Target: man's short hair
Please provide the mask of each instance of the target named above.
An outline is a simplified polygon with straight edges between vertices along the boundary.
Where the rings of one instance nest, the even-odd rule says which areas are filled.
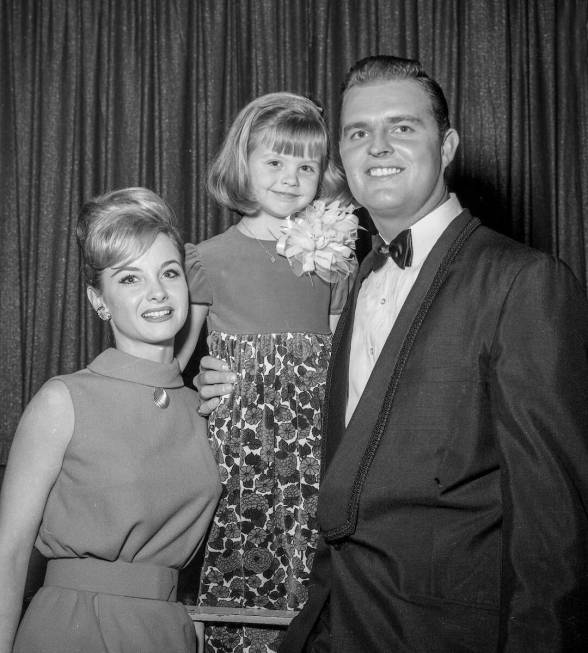
[[[352,87],[376,82],[411,79],[420,85],[429,97],[431,102],[432,114],[438,126],[440,135],[442,138],[450,127],[449,112],[446,98],[440,85],[425,72],[420,63],[416,60],[402,58],[389,55],[374,55],[359,60],[350,68],[343,83],[342,96]]]

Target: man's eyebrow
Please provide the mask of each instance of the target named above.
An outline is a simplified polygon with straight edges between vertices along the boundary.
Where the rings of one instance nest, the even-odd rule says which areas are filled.
[[[361,121],[357,121],[343,126],[342,131],[343,134],[347,134],[350,131],[358,129],[366,129],[369,127],[369,123]]]
[[[419,117],[412,114],[405,114],[399,115],[392,116],[386,119],[386,122],[392,124],[397,124],[401,122],[407,122],[415,124],[423,124],[423,120]]]
[[[422,119],[412,114],[403,114],[399,115],[394,115],[385,118],[385,122],[392,125],[404,122],[420,125],[424,124]],[[367,121],[357,121],[343,126],[342,133],[344,135],[353,130],[360,129],[368,130],[371,126],[371,122]]]

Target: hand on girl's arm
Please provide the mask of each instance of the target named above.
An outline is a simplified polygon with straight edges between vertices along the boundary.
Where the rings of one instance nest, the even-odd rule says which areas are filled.
[[[229,394],[233,391],[237,378],[236,374],[230,371],[226,362],[211,356],[205,356],[201,359],[200,366],[200,372],[193,380],[194,385],[198,391],[201,402],[198,409],[199,414],[203,416],[209,416],[212,411],[219,405],[221,397]],[[341,315],[329,315],[329,321],[331,332],[334,333]]]
[[[7,465],[0,497],[0,607],[0,653],[10,653],[21,612],[27,567],[49,493],[61,469],[65,451],[73,433],[74,413],[70,395],[65,385],[56,379],[45,384],[33,398],[24,412],[15,435]]]

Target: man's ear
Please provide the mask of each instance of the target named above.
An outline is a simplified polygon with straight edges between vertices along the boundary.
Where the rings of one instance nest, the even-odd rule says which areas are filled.
[[[459,135],[455,129],[449,128],[445,134],[441,146],[441,153],[443,168],[445,170],[453,160],[459,144]]]

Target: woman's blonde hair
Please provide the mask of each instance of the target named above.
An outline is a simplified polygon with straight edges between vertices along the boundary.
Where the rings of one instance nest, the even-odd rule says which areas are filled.
[[[85,282],[101,291],[101,272],[108,267],[113,267],[138,258],[150,247],[159,234],[166,234],[177,247],[181,263],[185,262],[183,241],[175,224],[175,217],[172,209],[162,198],[148,188],[132,187],[112,191],[92,199],[85,203],[78,218],[76,235],[82,258]]]

